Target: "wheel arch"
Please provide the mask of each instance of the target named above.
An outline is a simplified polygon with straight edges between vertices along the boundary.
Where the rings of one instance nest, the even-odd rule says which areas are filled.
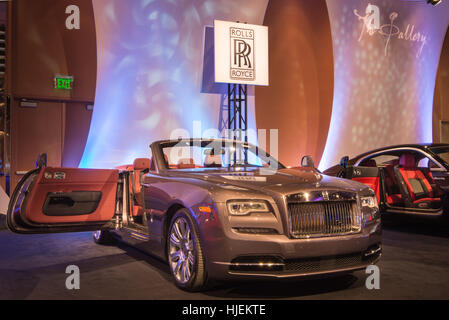
[[[196,223],[195,215],[194,217],[192,210],[186,205],[180,201],[176,201],[172,203],[171,203],[166,212],[163,224],[162,233],[162,240],[164,251],[164,255],[167,260],[167,240],[168,230],[170,226],[171,221],[173,217],[176,213],[177,212],[182,209],[186,209],[192,217]]]

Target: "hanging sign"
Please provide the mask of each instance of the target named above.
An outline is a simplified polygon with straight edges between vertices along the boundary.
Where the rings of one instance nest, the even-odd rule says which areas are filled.
[[[54,87],[55,89],[72,90],[73,86],[74,77],[73,76],[55,75],[54,80]]]
[[[268,86],[269,82],[268,71],[268,27],[264,26],[215,20],[214,25],[215,70],[215,82],[244,84]]]

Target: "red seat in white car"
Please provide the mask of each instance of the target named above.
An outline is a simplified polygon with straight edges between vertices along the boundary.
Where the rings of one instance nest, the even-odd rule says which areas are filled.
[[[416,167],[416,160],[413,154],[404,154],[400,157],[399,164],[399,168],[396,169],[398,174],[399,178],[402,178],[404,184],[408,192],[407,197],[411,204],[419,206],[425,208],[424,204],[427,202],[428,203],[440,202],[440,198],[434,198],[434,191],[431,186],[429,182],[421,170]]]

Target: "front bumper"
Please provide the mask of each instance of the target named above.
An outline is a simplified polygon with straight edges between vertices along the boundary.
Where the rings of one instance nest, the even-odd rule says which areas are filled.
[[[364,227],[360,233],[340,236],[304,239],[293,239],[281,234],[248,234],[236,232],[225,221],[221,221],[221,228],[217,228],[212,231],[208,228],[204,228],[202,243],[204,249],[209,277],[220,280],[263,278],[282,278],[315,276],[354,271],[365,268],[369,265],[377,262],[381,255],[381,232],[380,219],[370,225]]]
[[[276,260],[271,260],[275,257],[253,257],[249,260],[247,255],[245,259],[239,258],[229,264],[228,277],[269,278],[282,278],[307,277],[339,273],[350,272],[361,269],[365,269],[368,265],[375,264],[380,258],[382,249],[379,243],[362,252],[357,252],[350,254],[335,255],[331,256],[293,259],[284,259],[277,257]]]

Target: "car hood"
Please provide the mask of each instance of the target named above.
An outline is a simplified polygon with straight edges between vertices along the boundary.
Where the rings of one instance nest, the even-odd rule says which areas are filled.
[[[283,194],[289,194],[305,190],[318,189],[341,190],[357,192],[367,187],[360,183],[349,180],[323,175],[314,170],[294,169],[281,169],[274,172],[268,172],[265,170],[254,170],[241,172],[235,171],[215,171],[211,172],[197,171],[177,172],[176,177],[181,178],[186,178],[205,181],[218,186],[226,187],[233,186],[242,189],[272,192]]]

